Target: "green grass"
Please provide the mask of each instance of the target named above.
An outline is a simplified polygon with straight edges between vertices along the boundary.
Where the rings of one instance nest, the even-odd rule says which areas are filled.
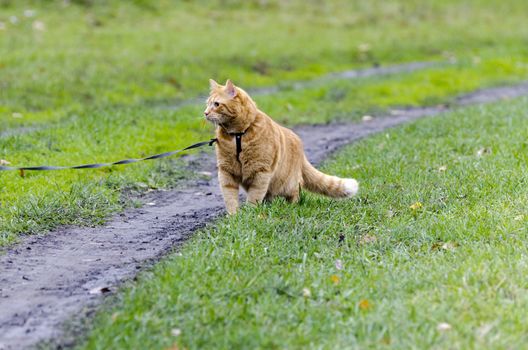
[[[0,64],[1,84],[0,107],[2,128],[61,119],[86,107],[96,105],[128,105],[164,103],[202,94],[208,78],[231,79],[245,86],[263,86],[316,77],[322,74],[357,67],[417,60],[435,60],[455,56],[473,57],[488,52],[504,57],[526,46],[525,1],[512,0],[499,3],[491,0],[438,1],[425,4],[419,0],[355,2],[340,0],[330,2],[278,1],[208,1],[190,2],[144,1],[134,4],[120,2],[78,1],[66,6],[57,1],[38,2],[4,0],[0,5],[0,20],[4,28],[0,33]],[[35,14],[31,18],[24,15],[25,9],[33,9]],[[35,23],[43,23],[44,30],[35,29]],[[24,118],[12,118],[12,113],[20,113]],[[13,16],[17,18],[16,24],[10,23]]]
[[[211,126],[206,126],[200,116],[203,106],[192,105],[174,110],[155,107],[122,107],[90,109],[56,125],[27,134],[9,136],[0,140],[0,158],[9,160],[15,165],[34,165],[38,164],[59,165],[114,161],[125,158],[133,158],[180,148],[200,140],[207,140],[212,134]],[[181,162],[155,161],[151,163],[95,170],[48,172],[27,172],[23,179],[16,172],[0,174],[0,245],[13,242],[22,233],[37,233],[55,228],[60,225],[102,223],[108,215],[131,204],[120,193],[133,189],[137,193],[150,188],[165,188],[174,186],[177,180],[190,175],[181,170]],[[492,85],[498,81],[511,83],[528,78],[528,67],[519,59],[484,61],[478,64],[469,63],[383,78],[373,78],[356,81],[332,81],[298,91],[283,91],[272,95],[256,97],[261,108],[279,121],[291,125],[302,123],[319,123],[337,119],[358,120],[366,113],[380,113],[392,106],[404,106],[448,102],[451,96],[485,86]],[[495,69],[501,64],[505,69]],[[56,212],[63,213],[58,219]],[[509,76],[505,71],[515,73]]]
[[[280,201],[257,207],[247,207],[237,216],[223,219],[195,235],[181,250],[139,278],[139,282],[120,293],[110,308],[99,313],[83,349],[133,348],[139,344],[148,349],[183,348],[308,348],[407,349],[442,348],[461,349],[482,348],[499,349],[522,348],[528,340],[525,331],[528,303],[526,292],[528,285],[522,277],[528,273],[527,227],[528,191],[527,98],[518,101],[464,109],[401,127],[362,141],[344,150],[323,167],[328,173],[357,178],[362,185],[360,195],[353,200],[337,201],[304,193],[301,204],[293,205]],[[442,330],[442,323],[449,324],[450,329]]]
[[[6,137],[0,140],[0,158],[9,160],[14,165],[63,165],[113,161],[125,158],[133,158],[180,148],[200,140],[207,140],[212,134],[212,128],[206,125],[200,116],[203,106],[192,105],[175,110],[153,107],[122,107],[90,109],[56,125],[27,134]],[[138,193],[150,188],[165,188],[174,186],[179,178],[191,176],[181,169],[181,162],[155,161],[151,163],[95,170],[48,172],[27,172],[23,179],[16,172],[0,174],[0,245],[11,243],[21,234],[39,233],[66,224],[101,224],[108,215],[129,205],[128,196],[121,196],[122,191]],[[256,97],[261,108],[279,121],[291,125],[302,123],[319,123],[337,119],[358,120],[366,113],[380,113],[392,106],[404,106],[448,102],[451,96],[496,83],[511,83],[528,78],[528,69],[521,59],[496,60],[469,63],[383,78],[373,78],[356,81],[332,81],[298,91],[283,91],[272,95]]]
[[[0,136],[0,153],[0,157],[16,165],[53,164],[61,165],[115,160],[175,149],[209,137],[213,130],[201,122],[202,105],[171,109],[180,102],[207,92],[207,78],[222,80],[229,77],[245,88],[280,85],[284,91],[267,96],[257,96],[258,104],[275,119],[288,125],[325,122],[336,119],[357,120],[365,113],[380,113],[392,107],[449,102],[454,95],[481,87],[514,83],[528,78],[528,52],[526,48],[525,1],[513,0],[500,3],[488,0],[422,2],[418,1],[327,2],[281,1],[201,1],[197,2],[137,1],[132,3],[79,0],[68,5],[55,1],[32,2],[2,0],[0,6]],[[29,173],[22,179],[14,173],[0,173],[0,246],[11,243],[22,234],[40,233],[65,224],[91,224],[103,222],[109,214],[130,205],[129,194],[150,189],[176,186],[177,180],[188,176],[178,163],[164,161],[118,168],[77,172]],[[327,73],[377,64],[385,65],[417,60],[456,60],[455,64],[383,78],[326,81],[298,91],[288,90],[290,83],[319,77]],[[35,10],[30,18],[24,14],[26,9]]]

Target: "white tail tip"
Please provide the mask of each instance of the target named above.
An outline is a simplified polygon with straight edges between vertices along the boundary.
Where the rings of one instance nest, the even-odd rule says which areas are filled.
[[[359,189],[359,184],[357,181],[357,180],[349,178],[350,179],[343,179],[344,183],[345,191],[347,197],[351,197],[357,194]]]

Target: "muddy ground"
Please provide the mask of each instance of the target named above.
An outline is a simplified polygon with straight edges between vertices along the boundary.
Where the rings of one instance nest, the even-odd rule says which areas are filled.
[[[0,349],[22,349],[32,347],[42,340],[59,339],[60,347],[69,347],[75,340],[65,336],[64,328],[64,323],[77,315],[90,316],[106,295],[111,294],[125,281],[131,280],[137,273],[179,246],[196,230],[224,213],[217,182],[213,154],[204,152],[187,157],[187,165],[196,171],[212,173],[210,179],[189,183],[181,190],[151,193],[143,198],[144,207],[128,211],[113,218],[104,226],[89,228],[66,227],[39,237],[26,237],[18,244],[4,251],[0,257]],[[308,157],[313,163],[318,164],[338,148],[377,132],[423,117],[437,115],[459,106],[490,102],[519,96],[528,95],[528,83],[516,86],[480,90],[454,100],[450,107],[442,106],[392,110],[389,115],[358,123],[333,123],[325,125],[303,126],[294,129],[303,139]]]

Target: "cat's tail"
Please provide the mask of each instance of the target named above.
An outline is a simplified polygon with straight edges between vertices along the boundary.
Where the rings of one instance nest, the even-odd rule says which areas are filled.
[[[349,178],[341,178],[325,174],[321,172],[311,165],[305,157],[302,169],[303,187],[310,191],[331,197],[338,198],[348,198],[357,194],[359,188],[359,184],[355,179]]]

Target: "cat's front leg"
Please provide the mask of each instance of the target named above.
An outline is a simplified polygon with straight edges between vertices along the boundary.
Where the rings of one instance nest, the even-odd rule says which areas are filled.
[[[231,174],[220,169],[218,173],[219,182],[228,214],[236,214],[239,204],[239,184]]]
[[[254,177],[248,189],[247,201],[252,204],[261,203],[265,198],[268,191],[270,182],[272,177],[271,173],[265,172],[267,173],[257,173]]]

